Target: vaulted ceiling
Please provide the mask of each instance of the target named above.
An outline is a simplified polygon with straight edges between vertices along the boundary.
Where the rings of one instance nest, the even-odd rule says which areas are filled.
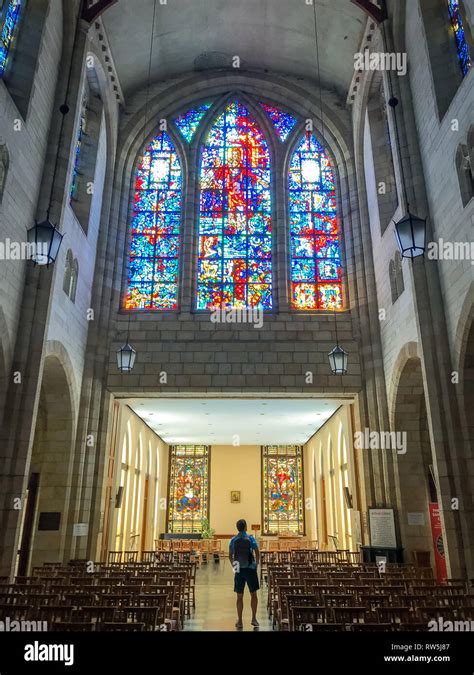
[[[211,68],[231,67],[233,56],[239,56],[243,69],[285,73],[317,80],[317,66],[313,7],[304,0],[169,0],[164,4],[157,0],[157,15],[152,66],[152,82],[192,71],[204,71]],[[326,86],[333,87],[344,97],[347,93],[354,69],[354,54],[359,49],[367,19],[366,15],[349,0],[316,0],[318,27],[321,79]],[[127,2],[119,2],[102,16],[122,88],[126,96],[147,84],[154,0],[134,0]]]

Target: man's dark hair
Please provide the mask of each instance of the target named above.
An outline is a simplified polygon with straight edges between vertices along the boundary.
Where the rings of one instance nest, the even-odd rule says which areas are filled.
[[[243,532],[246,531],[247,525],[246,521],[244,519],[240,519],[236,524],[237,529],[239,532]]]

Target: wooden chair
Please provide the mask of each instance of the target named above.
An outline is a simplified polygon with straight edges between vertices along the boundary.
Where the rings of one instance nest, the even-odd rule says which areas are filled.
[[[349,625],[352,632],[393,632],[395,629],[394,625],[390,623],[382,624],[384,623],[354,623]]]
[[[47,604],[39,607],[39,614],[40,620],[45,621],[50,625],[51,625],[57,622],[70,622],[71,618],[72,611],[72,607],[68,606],[60,605],[53,605]]]
[[[292,606],[291,610],[292,612],[292,618],[291,623],[296,631],[301,630],[300,626],[309,624],[322,623],[327,623],[328,621],[332,621],[333,617],[332,610],[328,608],[319,606],[308,607],[300,606]]]
[[[402,623],[408,623],[413,615],[412,610],[407,606],[399,607],[390,606],[388,607],[376,607],[375,611],[379,623],[389,623],[393,624]]]
[[[92,632],[94,629],[94,624],[89,622],[73,622],[75,623],[67,622],[56,622],[52,624],[51,628],[53,632]]]
[[[275,607],[273,609],[273,618],[272,622],[273,626],[278,625],[279,630],[281,630],[283,621],[287,626],[289,623],[289,619],[286,598],[289,594],[303,596],[305,593],[305,585],[291,585],[282,585],[277,587],[277,598]]]
[[[110,623],[106,623],[100,624],[100,632],[143,632],[145,629],[145,623],[132,623],[116,622]]]
[[[159,627],[165,625],[166,613],[166,596],[160,596],[160,599],[154,607],[126,607],[123,611],[127,617],[127,621],[131,621],[133,623],[144,623],[146,631],[155,631]]]
[[[77,610],[72,610],[71,618],[71,622],[78,620],[85,622],[90,622],[96,624],[107,622],[112,622],[115,620],[116,608],[112,606],[95,606],[89,607],[85,606]]]
[[[282,626],[283,630],[287,629],[292,632],[295,631],[295,626],[293,622],[293,607],[318,607],[318,597],[314,595],[288,594],[286,597],[288,624],[282,621]]]
[[[330,607],[352,607],[357,604],[355,596],[351,594],[337,594],[327,593],[323,596],[321,596],[324,602],[325,606]]]
[[[342,623],[326,622],[324,623],[312,623],[300,624],[297,630],[304,632],[342,632],[346,631],[346,626]]]
[[[366,615],[368,611],[366,607],[358,606],[346,607],[337,607],[332,607],[335,623],[342,623],[346,624],[361,623],[365,622]]]
[[[417,622],[411,622],[398,624],[395,627],[397,631],[423,632],[428,632],[429,630],[427,623]]]

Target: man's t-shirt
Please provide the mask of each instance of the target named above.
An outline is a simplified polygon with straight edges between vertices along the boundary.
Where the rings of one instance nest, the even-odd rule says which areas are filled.
[[[250,551],[258,551],[258,545],[255,539],[252,535],[249,535],[245,532],[240,532],[231,539],[229,546],[229,553],[233,556],[235,552],[235,544],[238,539],[243,539],[247,538],[250,543]],[[256,569],[256,563],[255,558],[252,554],[252,562],[247,565],[246,569]]]

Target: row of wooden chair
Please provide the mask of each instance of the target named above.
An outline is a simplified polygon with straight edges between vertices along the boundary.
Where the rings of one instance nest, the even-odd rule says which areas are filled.
[[[7,578],[0,582],[0,618],[9,617],[11,621],[43,621],[54,631],[59,624],[66,630],[69,623],[72,630],[119,630],[122,625],[135,625],[137,630],[178,630],[183,627],[185,618],[190,616],[196,604],[195,596],[196,562],[187,562],[154,560],[153,564],[141,563],[96,564],[92,573],[87,571],[88,567],[83,564],[67,565],[47,565],[35,568],[31,577],[18,577],[12,585]]]
[[[431,569],[417,568],[411,565],[386,565],[382,572],[375,564],[342,562],[332,563],[320,563],[293,553],[289,560],[276,562],[267,560],[262,575],[263,582],[268,585],[268,610],[275,627],[281,630],[313,630],[315,625],[328,624],[339,630],[352,629],[353,624],[390,626],[389,630],[401,630],[408,625],[417,626],[416,630],[428,630],[428,621],[442,617],[446,620],[468,621],[474,614],[474,591],[468,581],[452,580],[442,586],[433,580]]]

